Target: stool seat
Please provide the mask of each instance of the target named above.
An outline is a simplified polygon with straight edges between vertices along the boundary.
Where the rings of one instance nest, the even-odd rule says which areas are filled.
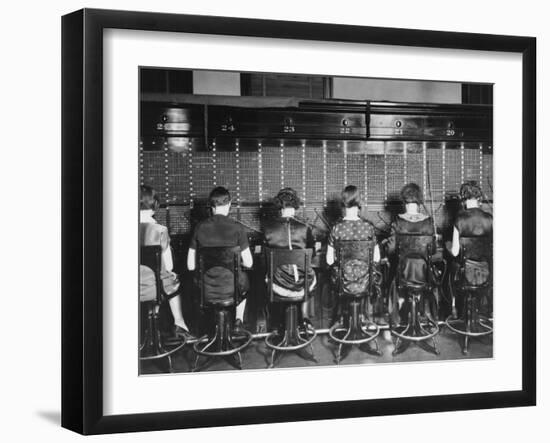
[[[476,291],[483,290],[489,288],[489,284],[487,283],[481,285],[465,284],[465,283],[460,286],[460,288],[461,290],[466,291]]]
[[[408,289],[417,290],[421,290],[425,288],[426,287],[426,283],[422,283],[412,282],[406,281],[408,282],[403,282],[402,281],[401,286]]]
[[[360,300],[365,297],[365,294],[358,294],[346,292],[344,291],[341,296],[345,299],[348,300]]]
[[[303,294],[298,296],[293,297],[291,296],[280,296],[274,293],[273,297],[273,301],[279,303],[300,303],[304,301],[304,298]]]
[[[209,306],[216,307],[227,308],[231,307],[235,305],[235,303],[233,299],[227,299],[225,300],[215,300],[207,302],[206,305]]]

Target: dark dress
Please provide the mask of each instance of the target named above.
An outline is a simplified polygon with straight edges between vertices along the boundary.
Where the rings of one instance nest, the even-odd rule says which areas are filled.
[[[388,310],[393,322],[397,323],[405,319],[408,312],[401,312],[401,319],[398,310],[398,296],[404,297],[405,294],[398,294],[397,285],[398,272],[402,281],[421,284],[427,282],[428,276],[428,271],[426,261],[420,257],[403,257],[411,251],[399,250],[401,257],[394,257],[393,266],[394,277],[390,289],[390,293]],[[390,255],[395,254],[397,246],[397,234],[412,234],[434,236],[433,222],[431,217],[420,214],[416,216],[408,216],[405,214],[400,214],[392,224],[391,236],[388,240],[388,252]],[[430,302],[428,299],[425,309],[433,312],[436,308],[430,309]],[[435,251],[435,242],[433,246]]]
[[[195,228],[190,244],[190,248],[196,250],[199,255],[201,247],[222,247],[239,249],[241,252],[249,248],[249,244],[247,234],[243,226],[225,215],[216,214],[201,222]],[[205,285],[205,300],[212,302],[233,298],[234,289],[234,274],[226,268],[221,266],[217,266],[210,269],[206,272],[204,277]],[[238,299],[240,300],[244,298],[250,286],[247,273],[241,271],[238,276],[239,290]]]
[[[493,225],[493,216],[479,208],[471,208],[462,210],[458,213],[457,218],[454,224],[458,231],[461,237],[474,237],[492,235]]]
[[[470,208],[459,211],[454,226],[457,230],[460,238],[468,238],[485,237],[492,241],[493,224],[492,215],[478,208]],[[479,285],[486,283],[490,275],[490,260],[492,256],[492,251],[485,250],[492,242],[475,244],[475,241],[464,257],[464,263],[463,276],[468,284]],[[453,266],[453,277],[456,279],[460,278],[458,272],[460,268],[459,263],[455,262]]]
[[[311,229],[304,224],[290,218],[278,217],[275,219],[268,221],[264,227],[264,242],[267,247],[275,249],[303,249],[314,248],[314,240]],[[304,277],[304,267],[288,265],[283,265],[274,271],[273,289],[276,294],[283,297],[287,296],[292,297],[298,296],[303,293]],[[307,270],[308,274],[308,281],[311,282],[309,291],[313,290],[316,284],[315,273],[311,267]]]

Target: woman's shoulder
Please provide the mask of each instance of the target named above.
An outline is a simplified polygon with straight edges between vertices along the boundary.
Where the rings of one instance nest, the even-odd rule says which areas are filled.
[[[139,227],[140,231],[147,232],[166,232],[168,231],[166,226],[156,223],[140,223]]]
[[[397,221],[403,221],[411,223],[428,222],[429,222],[431,218],[429,215],[420,213],[413,214],[405,213],[401,213],[403,214],[398,214]]]
[[[371,223],[363,219],[358,219],[356,220],[342,220],[338,222],[333,226],[332,230],[333,234],[337,236],[341,234],[349,234],[348,236],[356,238],[357,237],[362,237],[366,234],[370,236],[374,233],[374,230]]]
[[[140,223],[139,229],[140,237],[140,244],[144,246],[151,245],[157,245],[161,244],[167,240],[168,236],[168,231],[167,227],[159,224],[153,223]]]
[[[337,221],[336,222],[333,226],[332,229],[335,230],[342,228],[346,224],[346,220],[342,219],[341,219]]]
[[[281,217],[273,217],[271,218],[266,218],[263,223],[264,228],[270,230],[275,230],[280,229],[283,227],[284,223],[284,219]]]
[[[370,229],[373,229],[373,223],[365,219],[360,219],[361,224],[366,227]]]
[[[493,218],[491,213],[487,212],[480,208],[472,208],[468,209],[461,209],[458,213],[456,217],[457,221],[470,219],[475,218],[492,219]]]
[[[333,225],[332,230],[334,233],[338,233],[342,232],[348,228],[353,225],[354,222],[349,220],[341,219],[340,219]]]
[[[432,218],[425,214],[399,214],[394,223],[394,230],[398,233],[418,233],[433,234],[433,225]]]
[[[279,233],[286,232],[287,226],[290,221],[290,226],[292,226],[294,232],[301,226],[297,221],[286,219],[282,217],[275,217],[273,218],[267,219],[263,222],[262,229],[265,235],[278,235]]]

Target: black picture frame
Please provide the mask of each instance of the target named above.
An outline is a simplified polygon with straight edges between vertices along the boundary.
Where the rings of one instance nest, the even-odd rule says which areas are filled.
[[[87,9],[83,9],[62,17],[62,324],[62,426],[83,434],[93,434],[324,419],[524,406],[536,405],[536,125],[536,38],[527,37],[478,34],[235,18]],[[102,241],[103,87],[103,30],[109,28],[309,40],[510,52],[522,54],[523,77],[522,120],[523,195],[522,326],[522,389],[514,391],[301,404],[279,405],[108,416],[103,414],[102,273],[103,258]]]

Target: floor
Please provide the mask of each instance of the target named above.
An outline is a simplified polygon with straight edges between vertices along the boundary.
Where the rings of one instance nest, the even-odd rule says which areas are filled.
[[[365,364],[422,361],[465,359],[492,358],[493,351],[492,336],[470,339],[469,354],[463,355],[461,346],[462,340],[458,335],[443,326],[437,337],[440,354],[436,355],[423,349],[417,345],[412,344],[401,354],[393,356],[392,352],[394,348],[389,331],[382,331],[377,339],[382,356],[371,355],[354,345],[339,365]],[[305,359],[293,352],[288,352],[277,358],[275,367],[282,368],[335,365],[335,357],[337,349],[337,345],[329,340],[328,334],[320,334],[312,344],[316,361]],[[243,370],[256,369],[266,369],[269,363],[271,352],[266,346],[263,339],[253,341],[246,350],[242,352],[242,364]],[[173,372],[190,372],[195,362],[195,355],[190,344],[173,355]],[[206,361],[202,356],[199,365],[206,366],[200,370],[211,371],[236,370],[229,362],[221,358],[217,358]],[[168,372],[167,362],[164,358],[163,361],[142,361],[141,374],[156,374]]]

